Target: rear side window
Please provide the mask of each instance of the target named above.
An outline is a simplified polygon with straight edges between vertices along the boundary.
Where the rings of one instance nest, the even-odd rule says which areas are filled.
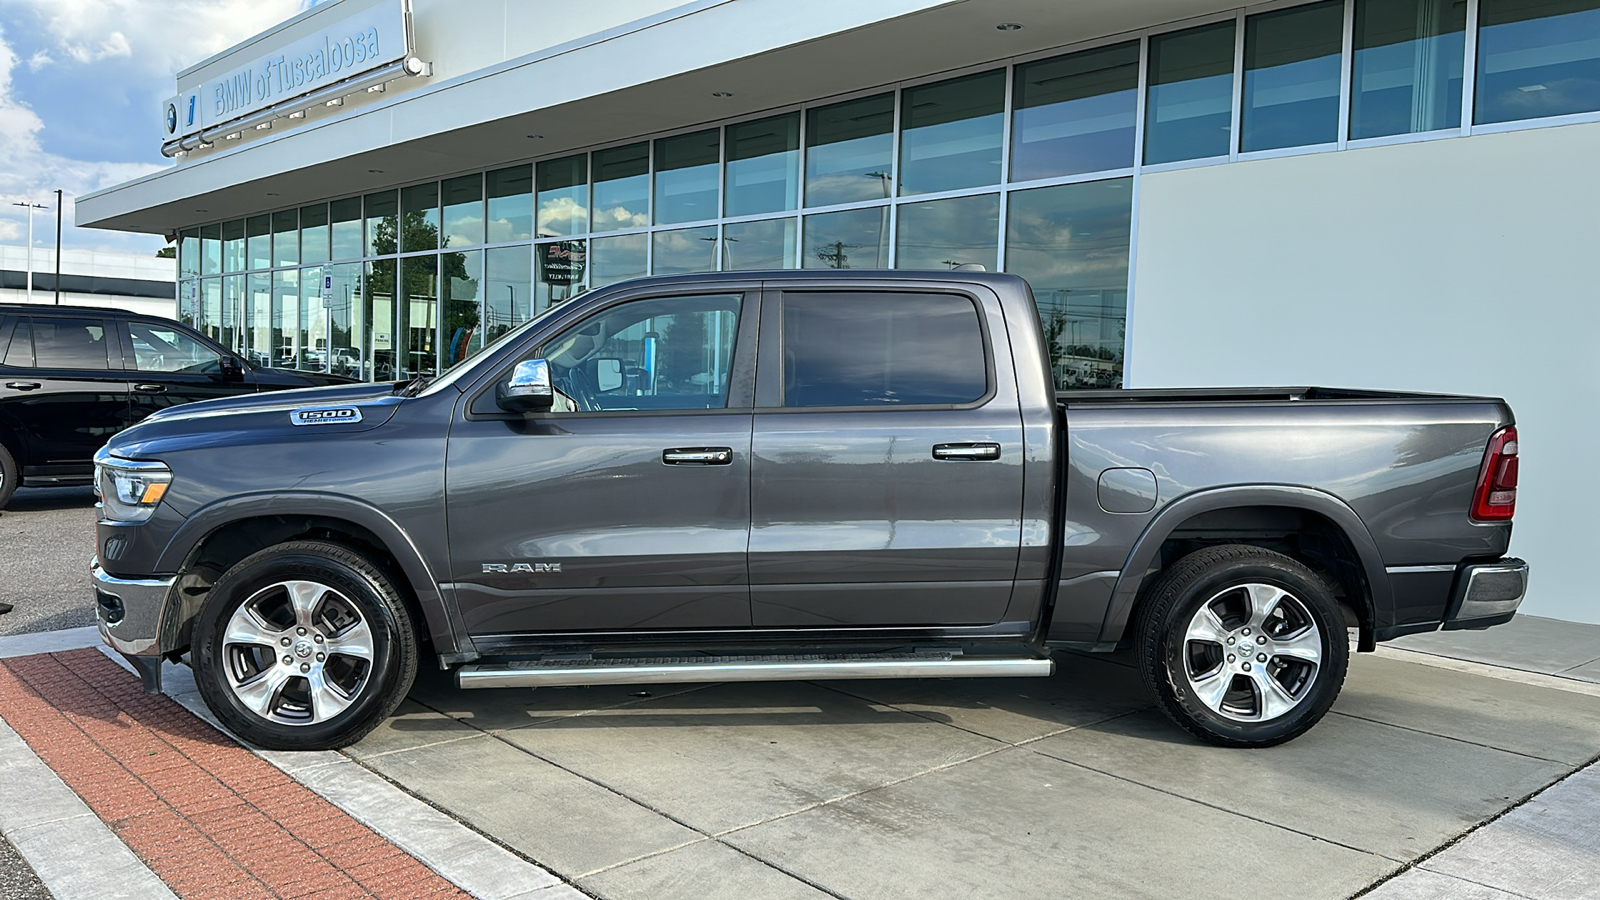
[[[26,318],[18,318],[10,343],[3,361],[3,365],[10,367],[33,368],[33,352],[30,331],[30,321]]]
[[[783,300],[783,406],[788,407],[889,407],[915,405],[955,405],[974,402],[987,395],[987,368],[982,330],[976,306],[970,299],[953,294],[865,293],[786,294]]]
[[[105,322],[98,320],[58,318],[33,318],[31,326],[35,363],[40,369],[105,370],[109,368]]]

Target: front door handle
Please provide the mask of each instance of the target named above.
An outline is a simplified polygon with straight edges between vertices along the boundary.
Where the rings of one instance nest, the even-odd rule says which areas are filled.
[[[1000,456],[1000,447],[998,443],[980,442],[978,443],[947,443],[934,445],[932,452],[933,458],[943,460],[968,460],[972,461],[987,460],[998,460]]]
[[[23,391],[32,391],[40,388],[42,384],[31,382],[22,382],[14,381],[5,383],[5,388]]]
[[[677,448],[664,450],[662,460],[664,464],[671,465],[704,466],[717,465],[730,465],[733,457],[732,449],[725,447],[703,447],[699,448]]]
[[[146,383],[135,385],[134,390],[139,393],[156,394],[165,393],[167,389],[165,385]]]

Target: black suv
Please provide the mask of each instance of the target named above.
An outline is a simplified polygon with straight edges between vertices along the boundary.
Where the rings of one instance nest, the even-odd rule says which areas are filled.
[[[119,310],[81,307],[0,304],[0,509],[4,508],[18,486],[53,486],[91,483],[93,455],[109,437],[160,409],[199,400],[263,391],[351,383],[351,378],[253,366],[177,321]]]

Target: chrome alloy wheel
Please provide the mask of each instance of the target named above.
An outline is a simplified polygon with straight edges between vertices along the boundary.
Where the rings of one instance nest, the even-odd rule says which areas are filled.
[[[1281,588],[1270,584],[1250,583],[1226,588],[1199,606],[1185,629],[1182,657],[1188,686],[1207,708],[1225,718],[1240,722],[1265,722],[1288,714],[1309,695],[1323,660],[1322,634],[1304,602]]]
[[[243,706],[267,721],[291,725],[312,725],[330,720],[349,708],[367,684],[373,669],[374,643],[371,627],[354,603],[338,591],[320,583],[296,580],[274,583],[255,592],[232,613],[222,638],[223,665],[232,693]]]

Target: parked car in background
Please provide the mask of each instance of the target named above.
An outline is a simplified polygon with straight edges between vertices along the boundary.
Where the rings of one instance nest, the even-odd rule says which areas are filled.
[[[173,320],[113,309],[0,304],[0,509],[19,486],[53,486],[91,483],[94,453],[113,435],[160,409],[194,401],[265,391],[351,383],[343,376],[267,368],[248,363],[191,329]]]

